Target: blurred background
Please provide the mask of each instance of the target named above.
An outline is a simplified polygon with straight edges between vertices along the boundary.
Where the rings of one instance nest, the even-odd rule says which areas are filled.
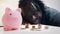
[[[0,26],[4,25],[2,23],[2,17],[5,12],[5,8],[8,7],[9,7],[13,10],[16,10],[14,9],[18,8],[18,1],[20,0],[0,0]],[[60,0],[40,0],[44,2],[43,3],[47,6],[55,9],[59,11],[60,11]]]

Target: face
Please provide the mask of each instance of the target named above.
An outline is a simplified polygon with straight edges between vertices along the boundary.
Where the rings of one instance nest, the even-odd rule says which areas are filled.
[[[10,8],[6,8],[5,14],[9,17],[15,18],[20,17],[21,13],[20,12],[21,10],[20,9],[12,10]]]
[[[26,2],[19,4],[22,6],[20,7],[22,10],[22,14],[23,18],[33,24],[36,24],[40,22],[40,20],[39,20],[42,16],[42,12],[39,7],[40,6],[32,1],[33,2],[27,2],[26,0]]]

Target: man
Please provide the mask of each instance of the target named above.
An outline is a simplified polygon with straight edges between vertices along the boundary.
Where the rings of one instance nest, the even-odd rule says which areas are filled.
[[[60,12],[52,8],[45,6],[43,2],[40,0],[20,0],[19,2],[19,6],[18,4],[19,8],[23,9],[22,10],[22,14],[23,20],[23,24],[27,22],[31,24],[43,24],[47,25],[60,26]]]

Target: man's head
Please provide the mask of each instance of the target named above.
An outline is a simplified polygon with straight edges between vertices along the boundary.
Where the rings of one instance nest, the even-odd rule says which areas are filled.
[[[23,9],[22,10],[22,14],[23,20],[31,23],[31,24],[35,24],[40,23],[41,20],[39,19],[41,19],[43,14],[41,13],[44,13],[44,3],[43,5],[42,1],[36,0],[20,0],[19,2],[19,6],[18,4],[19,8]]]

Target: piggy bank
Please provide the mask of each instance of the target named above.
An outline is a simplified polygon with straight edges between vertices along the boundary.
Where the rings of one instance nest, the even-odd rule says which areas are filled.
[[[3,16],[2,20],[4,27],[4,29],[5,31],[16,30],[20,29],[20,27],[22,23],[22,21],[21,10],[22,9],[18,8],[15,10],[11,10],[11,9],[7,7],[5,10],[5,14]]]

